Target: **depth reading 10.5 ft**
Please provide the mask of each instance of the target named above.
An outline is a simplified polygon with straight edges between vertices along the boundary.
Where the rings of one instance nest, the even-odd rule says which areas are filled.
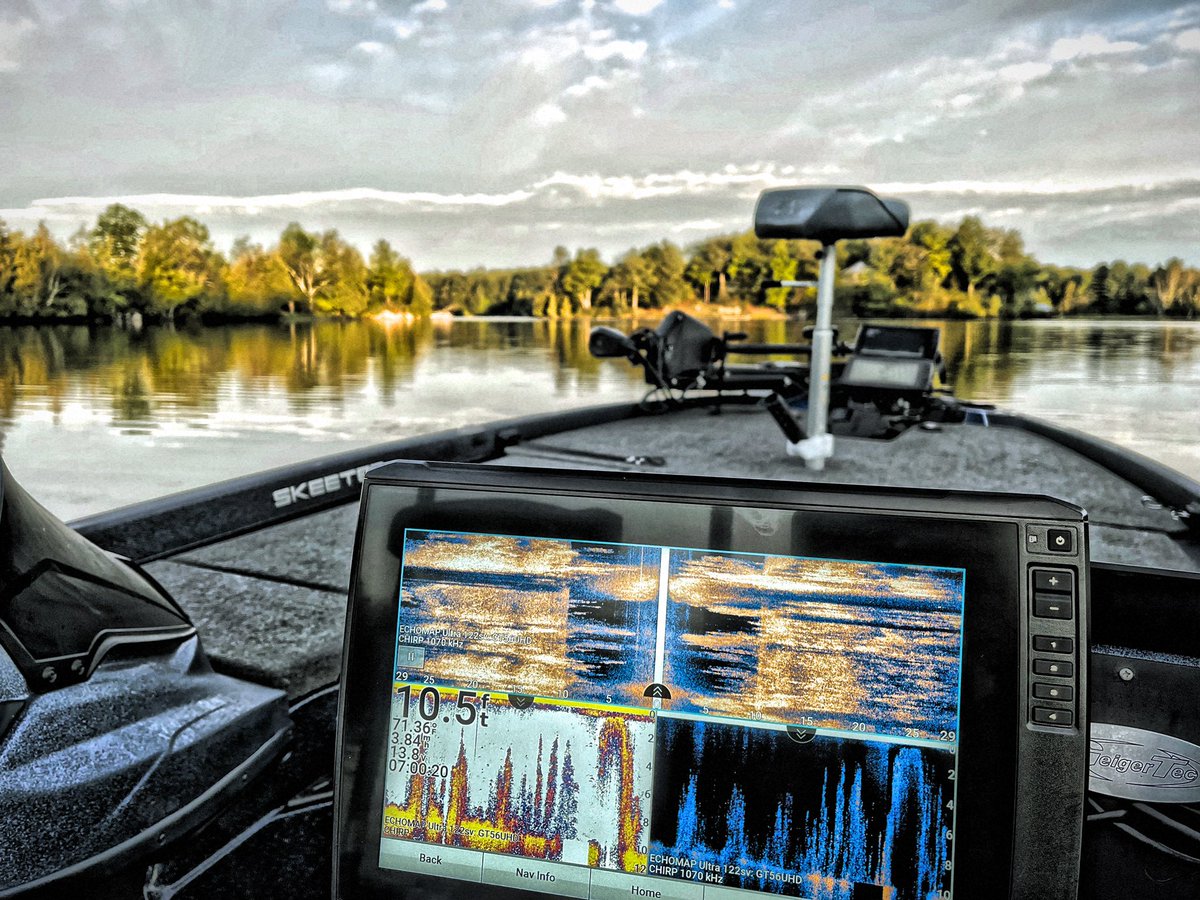
[[[477,716],[479,727],[486,727],[488,718],[488,705],[491,695],[483,694],[480,698],[475,691],[458,691],[454,718],[460,725],[467,726],[475,723]],[[421,719],[430,722],[437,721],[441,708],[441,697],[439,691],[432,687],[423,687],[419,694],[415,708]],[[411,685],[404,685],[398,689],[397,694],[403,701],[401,718],[405,719],[409,718],[411,706]],[[444,715],[444,721],[449,722],[449,715]],[[475,707],[478,698],[481,708]]]

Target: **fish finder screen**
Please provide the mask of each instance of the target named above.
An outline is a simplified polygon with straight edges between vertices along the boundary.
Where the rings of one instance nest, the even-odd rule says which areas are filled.
[[[922,900],[951,898],[963,607],[964,569],[530,537],[408,529],[405,533],[379,856],[381,868],[569,897],[737,900],[762,892],[819,900]]]

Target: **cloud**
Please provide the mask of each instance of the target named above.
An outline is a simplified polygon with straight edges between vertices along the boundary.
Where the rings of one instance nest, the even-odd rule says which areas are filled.
[[[615,9],[632,16],[643,16],[648,14],[661,5],[665,0],[614,0],[613,5]]]
[[[838,181],[910,186],[929,214],[949,216],[970,207],[1002,218],[1065,258],[1130,255],[1119,242],[1105,250],[1073,217],[1096,214],[1097,186],[1184,183],[1200,174],[1194,149],[1200,138],[1200,7],[1056,4],[928,2],[913,9],[827,4],[802,17],[784,3],[646,2],[568,0],[430,4],[427,0],[257,0],[252,4],[174,0],[116,4],[37,0],[37,27],[0,28],[0,204],[14,208],[13,226],[27,228],[42,215],[67,233],[97,212],[33,205],[37,197],[323,197],[309,205],[211,206],[214,231],[252,230],[263,240],[290,218],[367,237],[388,236],[430,265],[542,259],[542,225],[557,225],[560,240],[585,242],[593,231],[617,247],[670,234],[694,235],[693,223],[744,221],[758,189],[796,181]],[[1175,236],[1149,206],[1140,207],[1164,253],[1184,253],[1195,228],[1165,199]],[[434,198],[530,196],[493,207]],[[363,184],[391,190],[354,196],[330,189]],[[1135,193],[1112,200],[1119,216],[1141,203]],[[154,217],[182,215],[192,208],[159,205]]]
[[[603,61],[617,57],[622,58],[630,62],[636,62],[644,57],[648,46],[645,40],[634,41],[619,39],[599,44],[586,45],[582,48],[585,56],[589,59],[595,61]]]
[[[378,5],[377,0],[326,0],[326,7],[332,12],[336,14],[357,16],[370,15],[378,12]]]
[[[590,74],[581,81],[567,87],[564,92],[567,96],[579,98],[593,92],[610,90],[614,85],[613,80]]]
[[[487,193],[396,192],[364,188],[254,196],[160,194],[42,199],[25,208],[0,210],[12,227],[29,230],[41,219],[62,239],[82,225],[90,226],[104,207],[116,201],[140,210],[153,220],[193,214],[209,225],[219,246],[228,246],[236,235],[249,233],[254,240],[269,246],[289,221],[298,220],[314,231],[334,227],[365,250],[379,237],[387,237],[423,268],[534,264],[547,259],[554,244],[597,246],[611,259],[627,248],[671,236],[683,242],[749,228],[754,199],[763,188],[817,181],[846,180],[844,173],[757,164],[709,169],[613,175],[560,172],[510,190]],[[1058,183],[1051,180],[959,180],[875,182],[876,191],[909,200],[915,219],[933,218],[953,224],[967,214],[979,215],[989,224],[1020,229],[1031,252],[1052,263],[1085,265],[1119,256],[1153,263],[1174,254],[1186,258],[1200,243],[1200,177],[1129,185],[1111,178]]]
[[[1173,43],[1180,49],[1187,51],[1200,52],[1200,28],[1191,28],[1178,33],[1174,36]]]
[[[377,41],[362,41],[355,45],[353,51],[367,56],[378,58],[392,55],[394,52],[391,47]]]
[[[536,108],[531,116],[532,121],[539,126],[546,127],[567,121],[567,116],[561,107],[553,103],[543,103]]]
[[[1055,41],[1050,50],[1050,59],[1056,62],[1101,55],[1130,53],[1145,48],[1142,44],[1132,41],[1111,41],[1097,33],[1089,33],[1076,38],[1062,38]]]
[[[1043,62],[1034,62],[1030,61],[1006,66],[999,69],[997,74],[1003,79],[1021,84],[1046,76],[1054,69],[1051,64]]]
[[[404,41],[416,34],[422,27],[420,22],[413,20],[394,20],[389,23],[391,31],[397,40]]]
[[[424,2],[419,3],[412,8],[411,12],[416,15],[427,13],[435,13],[444,11],[448,8],[447,0],[424,0]]]
[[[36,23],[30,19],[22,17],[15,20],[0,19],[0,74],[19,70],[21,46],[25,36],[36,30]]]
[[[353,69],[348,65],[341,62],[314,63],[308,70],[313,81],[320,90],[336,90],[351,76]]]

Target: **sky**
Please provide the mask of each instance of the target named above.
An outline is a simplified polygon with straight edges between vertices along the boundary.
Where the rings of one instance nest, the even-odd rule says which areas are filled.
[[[314,229],[335,228],[363,249],[384,236],[421,269],[544,263],[556,245],[597,247],[607,257],[665,238],[680,244],[750,227],[754,198],[765,188],[797,184],[862,184],[909,201],[914,217],[954,222],[969,212],[993,226],[1019,229],[1041,260],[1080,266],[1117,258],[1154,263],[1175,256],[1200,264],[1200,5],[1041,0],[913,0],[889,4],[687,0],[0,0],[0,219],[26,231],[42,220],[64,239],[113,201],[136,207],[153,220],[192,214],[208,225],[219,248],[243,234],[269,245],[290,220]]]

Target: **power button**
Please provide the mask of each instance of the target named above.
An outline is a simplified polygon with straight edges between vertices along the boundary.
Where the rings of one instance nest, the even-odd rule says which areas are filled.
[[[1063,553],[1074,553],[1074,532],[1068,529],[1058,529],[1052,528],[1047,530],[1047,549],[1052,552]]]

